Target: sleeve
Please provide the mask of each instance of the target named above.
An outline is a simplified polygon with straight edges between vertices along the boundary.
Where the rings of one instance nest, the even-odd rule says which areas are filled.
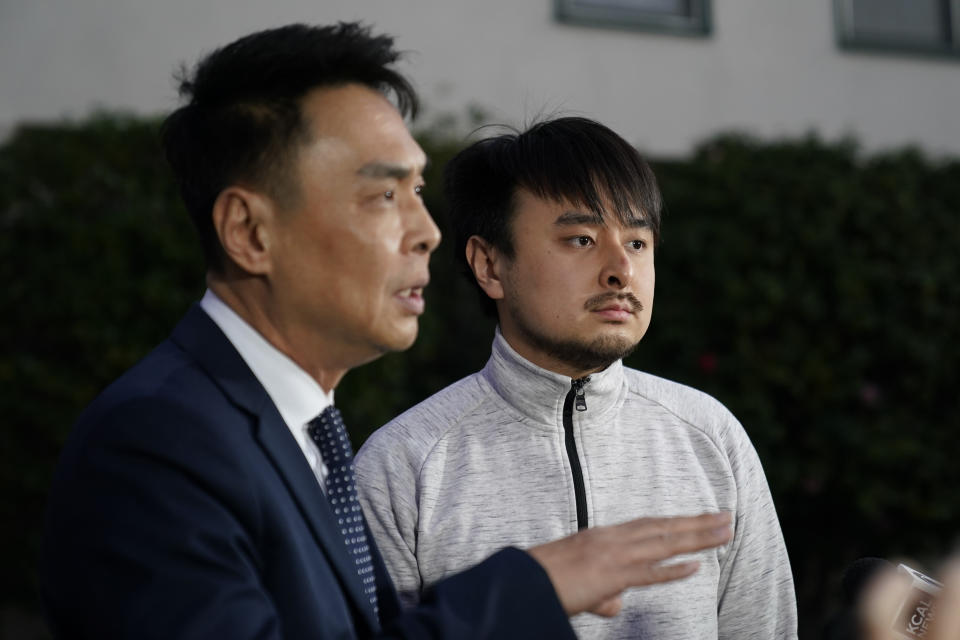
[[[440,581],[426,589],[419,605],[410,608],[384,628],[384,638],[452,638],[461,639],[504,638],[556,640],[577,640],[546,572],[529,554],[514,548],[506,548],[470,569]]]
[[[258,578],[262,563],[253,540],[257,526],[255,518],[248,518],[256,502],[239,459],[229,454],[197,416],[177,407],[153,403],[146,406],[122,406],[80,424],[62,456],[51,493],[44,537],[41,577],[45,610],[56,638],[239,638],[280,639],[282,635],[275,606]]]
[[[718,610],[719,640],[795,640],[797,636],[797,613],[792,573],[783,537],[771,495],[758,455],[739,423],[731,417],[733,425],[726,448],[737,489],[737,502],[734,535],[720,571]]]
[[[273,600],[279,595],[264,588],[263,576],[297,572],[299,567],[279,564],[264,555],[275,541],[267,534],[281,524],[265,521],[264,496],[247,470],[250,461],[220,438],[222,433],[183,407],[152,404],[148,407],[114,408],[81,426],[82,437],[73,438],[63,454],[52,491],[45,534],[41,579],[44,604],[55,638],[220,639],[273,640],[297,637],[353,637],[354,631],[337,618],[313,615],[319,626],[312,630],[284,628],[281,608],[291,604]],[[377,636],[387,639],[422,640],[429,638],[575,638],[545,570],[525,552],[508,548],[470,569],[436,584],[416,607],[394,614]],[[342,606],[341,598],[311,599],[302,606],[332,610]]]
[[[394,436],[384,428],[376,433],[362,446],[355,459],[357,486],[365,517],[398,593],[401,603],[406,607],[419,602],[423,585],[416,554],[418,515],[417,499],[419,466],[402,439]]]

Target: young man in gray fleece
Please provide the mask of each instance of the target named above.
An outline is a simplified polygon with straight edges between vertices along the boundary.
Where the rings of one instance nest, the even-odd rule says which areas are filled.
[[[447,167],[446,184],[456,248],[500,320],[489,361],[482,370],[442,390],[377,431],[359,452],[356,463],[364,510],[397,587],[406,601],[415,603],[422,589],[506,546],[529,547],[589,527],[612,524],[643,516],[666,516],[724,510],[734,514],[734,537],[728,545],[695,554],[700,570],[685,580],[625,592],[621,615],[607,619],[583,613],[572,621],[581,638],[615,638],[767,640],[796,637],[795,597],[790,567],[776,513],[757,454],[740,424],[720,402],[694,389],[625,367],[621,361],[642,338],[650,322],[654,290],[654,248],[659,237],[661,197],[651,170],[634,148],[605,126],[583,118],[563,118],[535,125],[524,133],[484,139],[461,152]]]

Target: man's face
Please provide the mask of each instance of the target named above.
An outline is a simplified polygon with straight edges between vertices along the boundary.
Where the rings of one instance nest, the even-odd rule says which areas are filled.
[[[379,93],[357,84],[316,90],[303,100],[302,110],[312,138],[301,150],[297,167],[300,191],[291,209],[277,212],[271,240],[271,283],[274,299],[272,323],[285,335],[290,355],[308,370],[316,366],[349,368],[373,359],[387,351],[409,348],[418,333],[418,317],[424,310],[423,288],[428,284],[428,257],[440,241],[440,233],[425,208],[420,195],[425,154],[410,135],[399,112]]]
[[[650,322],[655,282],[653,235],[651,229],[639,220],[625,227],[612,212],[606,212],[602,220],[590,211],[567,203],[539,199],[523,189],[519,189],[511,225],[515,254],[513,259],[501,259],[502,300],[497,301],[501,330],[512,347],[529,360],[545,368],[576,378],[604,368],[631,351],[643,336]]]

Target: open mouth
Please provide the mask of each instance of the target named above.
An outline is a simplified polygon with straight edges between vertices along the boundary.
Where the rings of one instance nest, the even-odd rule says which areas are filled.
[[[423,287],[410,287],[397,292],[394,297],[400,302],[404,309],[413,314],[418,315],[423,314],[425,307],[425,302],[423,296]]]

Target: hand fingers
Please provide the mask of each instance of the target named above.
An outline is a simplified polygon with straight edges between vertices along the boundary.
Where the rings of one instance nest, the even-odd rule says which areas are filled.
[[[719,527],[729,526],[732,520],[730,512],[719,512],[692,516],[688,516],[661,518],[642,518],[627,522],[617,526],[622,527],[638,538],[646,538],[665,534],[670,535],[680,533],[697,531]]]
[[[630,544],[646,543],[655,539],[668,541],[680,534],[711,531],[720,528],[729,528],[731,521],[731,515],[725,512],[688,516],[664,518],[641,518],[618,525],[611,528],[619,539]]]
[[[933,627],[926,636],[934,640],[955,640],[960,638],[960,557],[950,562],[943,573],[941,579],[943,583],[943,587],[937,600],[936,608],[936,615],[932,623]]]
[[[716,547],[728,543],[732,536],[732,531],[728,525],[677,532],[664,531],[627,543],[629,552],[627,556],[629,560],[636,562],[664,560],[679,554],[692,552]]]
[[[700,563],[696,561],[667,564],[642,563],[633,567],[629,580],[630,586],[646,586],[681,579],[693,574],[699,569]]]
[[[861,621],[865,640],[892,640],[896,637],[893,631],[893,616],[908,593],[911,581],[904,574],[898,574],[894,568],[890,567],[879,571],[867,584],[858,605],[858,617]]]
[[[622,608],[622,597],[619,595],[606,600],[590,610],[590,613],[605,617],[612,617],[617,615]]]
[[[584,611],[592,611],[600,615],[615,615],[622,605],[616,596],[626,588],[647,585],[683,578],[695,572],[700,564],[693,562],[666,564],[661,562],[678,554],[715,547],[728,542],[731,536],[729,513],[688,517],[643,519],[618,525],[585,530],[571,536],[529,549],[529,553],[543,566],[551,580],[566,611],[571,615]]]

